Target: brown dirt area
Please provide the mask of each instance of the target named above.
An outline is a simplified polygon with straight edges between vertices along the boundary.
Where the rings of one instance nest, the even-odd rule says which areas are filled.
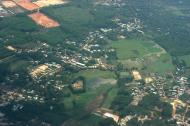
[[[0,3],[6,8],[12,8],[17,6],[13,1],[9,0],[5,0]]]
[[[38,12],[34,12],[36,13],[33,13],[29,15],[27,15],[31,18],[32,18],[33,21],[37,23],[37,24],[42,26],[46,28],[51,28],[60,26],[59,25],[59,23],[55,21],[52,19],[51,19],[42,13]]]
[[[39,0],[35,2],[32,2],[40,7],[44,7],[52,5],[57,5],[66,3],[62,0]]]
[[[37,5],[31,2],[29,1],[31,0],[15,0],[16,4],[25,9],[30,11],[35,10],[39,8]]]

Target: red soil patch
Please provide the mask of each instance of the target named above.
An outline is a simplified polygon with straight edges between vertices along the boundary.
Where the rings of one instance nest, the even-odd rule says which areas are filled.
[[[51,19],[45,15],[39,12],[38,12],[28,15],[31,19],[32,17],[32,20],[36,22],[38,24],[46,28],[58,27],[59,25],[59,23]]]
[[[37,5],[31,2],[29,1],[31,0],[15,0],[16,4],[25,9],[30,11],[35,10],[39,8]]]
[[[31,0],[14,0],[12,1],[19,2],[31,2]]]
[[[1,2],[4,7],[8,8],[12,8],[17,6],[13,1],[9,0],[6,0]]]

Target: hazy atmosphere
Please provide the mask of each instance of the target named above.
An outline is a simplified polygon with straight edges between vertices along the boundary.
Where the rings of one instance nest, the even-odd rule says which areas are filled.
[[[0,0],[0,126],[190,126],[190,0]]]

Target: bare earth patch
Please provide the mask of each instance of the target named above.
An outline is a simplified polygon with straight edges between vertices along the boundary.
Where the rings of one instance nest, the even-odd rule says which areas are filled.
[[[31,0],[15,0],[16,4],[25,9],[30,11],[35,10],[39,8],[37,5],[31,2],[29,1]]]
[[[1,2],[2,4],[5,8],[12,8],[17,6],[13,1],[9,0],[5,0]]]
[[[66,1],[62,0],[39,0],[35,2],[32,2],[40,7],[44,7],[52,5],[57,5],[67,3]]]
[[[28,15],[31,19],[39,25],[44,26],[42,27],[49,28],[58,27],[60,24],[52,19],[51,19],[42,13],[38,12],[34,13],[33,13],[29,15]]]

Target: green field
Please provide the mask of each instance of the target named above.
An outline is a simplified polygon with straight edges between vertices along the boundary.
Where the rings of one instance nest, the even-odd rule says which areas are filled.
[[[127,40],[125,39],[126,40],[121,40],[112,42],[111,45],[112,47],[116,49],[118,58],[120,59],[118,60],[123,60],[131,58],[141,58],[145,55],[151,53],[159,52],[162,51],[158,48],[154,47],[155,45],[155,44],[151,42],[138,39]]]
[[[152,72],[155,72],[162,73],[174,71],[175,69],[174,65],[172,64],[172,60],[170,55],[168,54],[162,54],[159,58],[147,66],[147,69]]]
[[[116,77],[114,73],[109,71],[104,71],[95,69],[93,70],[87,70],[81,71],[74,76],[82,76],[86,78],[88,82],[88,80],[90,80],[100,78],[106,78],[104,79],[109,78],[115,78]]]
[[[63,100],[64,103],[66,108],[68,109],[72,109],[73,106],[72,101],[74,100],[76,101],[76,105],[77,107],[81,107],[81,108],[85,107],[85,105],[91,101],[97,96],[101,94],[106,92],[108,89],[112,88],[112,85],[104,84],[106,85],[101,85],[101,86],[93,90],[88,91],[84,93],[78,94],[72,94],[71,97],[65,98]],[[110,97],[106,104],[107,105],[112,104],[110,103],[111,101],[111,97]],[[112,89],[110,93],[110,96],[112,93],[113,95],[116,90],[114,89]]]
[[[136,68],[140,69],[144,68],[150,72],[157,72],[162,74],[163,73],[174,70],[174,65],[172,64],[172,60],[170,55],[166,52],[157,46],[155,43],[148,41],[137,39],[132,39],[128,40],[123,40],[115,41],[111,43],[111,46],[116,49],[117,54],[118,58],[118,61],[122,63],[125,67],[130,68],[136,67]]]
[[[119,88],[113,87],[109,92],[107,95],[107,97],[105,101],[104,102],[103,106],[102,107],[106,108],[110,108],[111,104],[117,95],[118,89]]]
[[[185,55],[180,57],[179,58],[179,59],[184,61],[187,67],[190,67],[190,55]]]
[[[97,84],[99,85],[95,88],[94,88],[86,89],[88,90],[84,93],[80,94],[72,94],[71,97],[64,99],[64,103],[66,107],[66,108],[71,109],[73,107],[72,102],[74,99],[76,102],[77,106],[83,107],[97,96],[105,92],[109,89],[112,89],[109,92],[107,97],[108,97],[104,103],[104,106],[109,107],[111,103],[112,99],[113,101],[113,96],[111,95],[115,95],[117,91],[113,85],[109,84]],[[102,78],[107,79],[111,78],[115,78],[116,77],[114,73],[109,71],[95,70],[83,70],[76,74],[75,77],[81,76],[85,77],[87,81],[87,86],[88,84],[88,83],[93,86],[95,83],[97,79]]]

